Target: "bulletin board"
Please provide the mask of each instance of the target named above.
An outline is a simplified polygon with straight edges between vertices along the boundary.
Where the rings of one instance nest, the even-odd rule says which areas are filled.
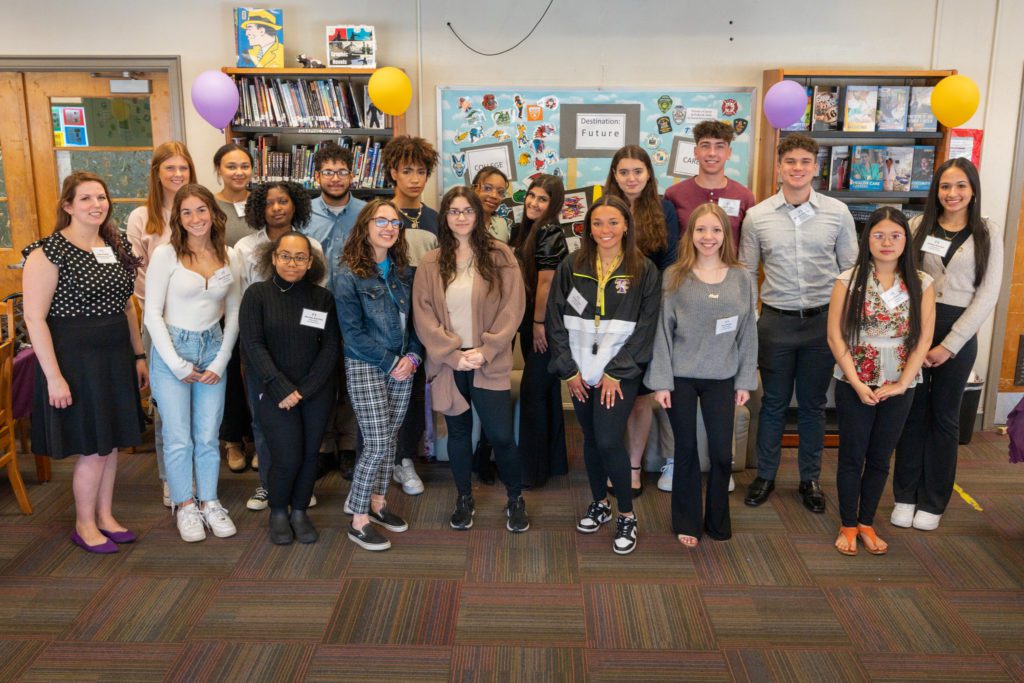
[[[624,144],[638,144],[651,155],[660,194],[677,181],[697,174],[692,129],[701,120],[716,119],[730,123],[737,133],[726,169],[727,176],[748,186],[752,184],[755,112],[755,88],[626,90],[506,87],[499,89],[470,86],[444,86],[438,88],[438,135],[441,158],[441,193],[457,185],[469,183],[478,168],[496,164],[511,177],[510,195],[526,189],[537,173],[560,175],[567,188],[581,188],[606,182],[611,156]]]

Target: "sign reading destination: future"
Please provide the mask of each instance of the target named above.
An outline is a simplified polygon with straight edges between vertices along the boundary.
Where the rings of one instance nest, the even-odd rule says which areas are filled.
[[[576,118],[576,145],[577,149],[615,150],[625,144],[626,114],[599,114],[577,113]]]

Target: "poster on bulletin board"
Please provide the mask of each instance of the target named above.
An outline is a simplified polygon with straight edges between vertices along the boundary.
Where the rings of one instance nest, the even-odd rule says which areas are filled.
[[[442,193],[457,185],[470,183],[475,172],[487,165],[497,166],[511,178],[510,195],[527,188],[534,176],[543,173],[561,176],[567,189],[603,185],[608,175],[610,159],[618,148],[637,143],[651,155],[660,195],[676,182],[697,174],[692,129],[699,121],[715,119],[730,123],[736,133],[726,175],[748,186],[752,185],[755,88],[626,90],[594,89],[487,88],[476,86],[444,86],[438,88],[438,138],[440,142]]]

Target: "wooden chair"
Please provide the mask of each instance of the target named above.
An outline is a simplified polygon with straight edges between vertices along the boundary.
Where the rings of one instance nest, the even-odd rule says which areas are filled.
[[[24,346],[30,345],[27,329],[24,322],[22,293],[16,292],[5,297],[2,301],[0,324],[2,324],[0,339],[4,341],[13,339],[15,343],[13,348],[12,357]],[[21,452],[29,453],[29,417],[15,419],[15,432],[19,440]],[[36,464],[37,478],[40,483],[50,481],[52,475],[50,457],[36,455]]]
[[[10,339],[0,344],[0,467],[6,466],[11,484],[20,508],[24,514],[32,514],[33,510],[23,481],[18,468],[17,457],[14,434],[14,423],[12,409],[12,390],[14,347],[14,341]]]

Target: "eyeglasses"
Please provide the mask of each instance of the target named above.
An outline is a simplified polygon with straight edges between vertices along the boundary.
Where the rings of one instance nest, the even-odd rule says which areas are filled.
[[[889,234],[880,232],[875,232],[870,235],[872,240],[880,242],[888,238],[895,243],[903,241],[904,237],[904,233],[893,233]]]
[[[347,169],[341,169],[337,170],[330,169],[326,170],[322,170],[318,172],[320,176],[329,179],[336,177],[345,178],[351,175],[351,171]]]
[[[458,209],[448,209],[446,213],[449,218],[456,219],[463,216],[470,218],[474,217],[476,214],[474,207],[468,207],[462,210]]]
[[[377,217],[372,220],[374,220],[374,225],[378,228],[385,228],[389,226],[396,229],[401,229],[401,219],[387,219],[383,217]]]
[[[310,257],[305,254],[298,254],[294,255],[284,252],[277,252],[275,255],[278,260],[284,263],[293,263],[300,266],[310,261]]]
[[[505,197],[507,193],[507,187],[501,186],[501,187],[488,184],[484,184],[475,186],[483,193],[488,194],[494,194],[500,197]]]

